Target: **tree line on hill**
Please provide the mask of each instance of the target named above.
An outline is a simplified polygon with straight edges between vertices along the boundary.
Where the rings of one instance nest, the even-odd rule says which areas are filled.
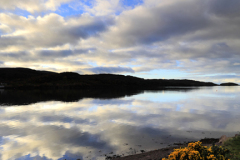
[[[29,89],[27,88],[47,89],[45,88],[52,89],[65,88],[70,89],[74,88],[75,89],[117,89],[115,88],[122,89],[158,89],[169,86],[215,86],[218,85],[211,82],[202,82],[193,80],[189,80],[185,79],[184,80],[166,79],[146,79],[130,76],[119,75],[113,74],[103,74],[85,75],[81,75],[77,73],[71,72],[67,72],[59,73],[47,71],[39,71],[31,69],[25,68],[0,68],[0,83],[5,84],[4,88],[10,88]]]

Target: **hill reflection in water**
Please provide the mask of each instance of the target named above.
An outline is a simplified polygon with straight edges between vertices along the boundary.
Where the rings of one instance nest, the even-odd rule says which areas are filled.
[[[191,88],[173,88],[158,90],[120,90],[104,89],[106,90],[101,89],[97,89],[93,90],[94,89],[76,90],[71,89],[69,90],[62,89],[56,90],[1,90],[0,93],[0,106],[7,105],[7,106],[16,105],[26,105],[41,102],[53,101],[72,102],[76,102],[80,100],[85,98],[106,99],[110,99],[123,98],[126,96],[130,96],[140,94],[146,92],[156,93],[164,91],[178,91],[185,92],[198,89],[197,87],[193,87]]]
[[[59,90],[51,91],[18,91],[10,90],[1,92],[0,101],[1,105],[0,110],[0,132],[1,146],[0,155],[2,160],[15,159],[27,160],[31,159],[75,159],[105,159],[105,155],[123,154],[125,155],[139,153],[141,149],[146,151],[165,147],[176,142],[195,141],[205,137],[214,138],[218,138],[222,135],[232,136],[240,131],[240,108],[239,104],[240,94],[240,87],[204,87],[195,89],[177,89],[154,91],[130,91],[126,92],[100,91],[97,90],[93,91],[86,90],[82,91]]]

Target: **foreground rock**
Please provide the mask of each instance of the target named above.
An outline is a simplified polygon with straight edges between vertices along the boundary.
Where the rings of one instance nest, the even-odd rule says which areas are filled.
[[[221,136],[218,143],[222,145],[223,144],[227,141],[232,139],[234,137],[228,137],[226,135],[222,135],[224,136]],[[235,134],[234,138],[235,137],[239,136],[239,134]]]
[[[139,154],[132,155],[124,157],[108,157],[105,159],[123,160],[162,160],[162,158],[167,158],[170,153],[174,151],[174,149],[176,149],[182,147],[187,147],[189,142],[188,143],[182,144],[180,144],[176,146],[169,147],[156,150],[143,153]],[[202,139],[201,138],[200,143],[201,141],[203,146],[208,146],[208,147],[212,146],[213,143],[215,143],[215,145],[219,146],[223,145],[226,141],[232,139],[233,137],[228,137],[225,134],[218,139],[212,138],[208,138]],[[239,134],[237,134],[234,136],[235,137],[240,136]]]

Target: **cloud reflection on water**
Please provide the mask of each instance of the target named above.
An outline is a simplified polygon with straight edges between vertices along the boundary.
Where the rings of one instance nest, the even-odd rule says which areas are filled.
[[[22,158],[25,159],[52,159],[67,158],[71,157],[76,159],[81,158],[87,159],[86,157],[94,159],[101,156],[104,160],[104,154],[108,154],[111,152],[121,154],[132,154],[135,150],[140,151],[141,149],[148,150],[164,147],[175,142],[180,142],[192,140],[198,140],[205,137],[219,138],[223,133],[231,137],[240,130],[240,107],[239,103],[240,95],[240,87],[210,87],[186,92],[167,91],[163,93],[152,93],[146,92],[142,94],[123,98],[107,100],[103,100],[91,98],[87,98],[74,102],[65,103],[57,101],[42,102],[28,105],[8,106],[2,106],[0,114],[1,158],[2,160]],[[166,100],[158,102],[158,98]],[[155,100],[153,100],[149,94],[154,96]],[[182,94],[185,96],[174,97]],[[173,100],[169,99],[172,95]],[[205,96],[206,94],[214,96]]]

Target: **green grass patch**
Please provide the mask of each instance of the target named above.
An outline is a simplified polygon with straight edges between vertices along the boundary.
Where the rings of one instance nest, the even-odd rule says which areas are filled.
[[[240,160],[240,136],[235,137],[231,138],[230,139],[225,142],[224,141],[223,147],[227,148],[230,152],[229,154],[228,152],[228,157],[232,160]]]

